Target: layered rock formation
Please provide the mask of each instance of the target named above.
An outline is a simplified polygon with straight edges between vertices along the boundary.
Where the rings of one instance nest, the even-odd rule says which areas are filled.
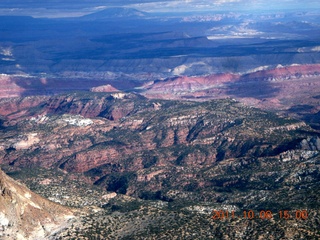
[[[120,91],[112,86],[113,85],[108,84],[107,85],[97,86],[99,87],[94,87],[89,90],[92,92],[117,92]]]
[[[204,101],[210,99],[234,98],[247,105],[269,110],[274,110],[279,111],[286,115],[306,121],[316,128],[320,128],[318,121],[320,108],[319,96],[320,82],[319,83],[320,64],[311,64],[309,65],[303,65],[279,66],[275,68],[265,67],[256,69],[248,73],[240,74],[225,73],[191,77],[183,76],[149,82],[145,82],[143,86],[139,89],[145,97],[153,99],[185,99],[199,101]],[[16,76],[2,75],[0,82],[4,87],[0,89],[0,98],[39,94],[48,95],[75,90],[90,90],[94,92],[119,92],[113,85],[105,84],[109,82],[102,76],[96,77],[83,76],[65,76],[65,78],[42,78],[23,76]],[[39,97],[34,103],[24,100],[12,99],[10,107],[6,105],[8,108],[17,109],[25,103],[35,107],[43,97]],[[128,109],[122,112],[115,109],[108,111],[110,119],[114,118],[118,118],[127,114],[133,109],[128,105]],[[131,88],[144,82],[135,83],[118,79],[120,80],[111,82],[124,89]],[[88,110],[87,116],[98,116],[94,114],[105,108],[97,103]],[[71,102],[70,98],[65,104],[66,109]],[[113,98],[123,98],[120,93]],[[81,112],[82,113],[90,106],[86,106]],[[78,108],[73,102],[72,108]],[[3,107],[0,111],[5,114]],[[50,104],[56,104],[52,101]]]
[[[112,85],[120,86],[122,90],[134,87],[138,84],[132,80],[124,81],[117,81],[113,79],[115,77],[105,76],[100,76],[99,73],[94,73],[82,76],[81,73],[69,76],[66,72],[65,75],[59,76],[31,76],[27,74],[16,74],[14,75],[0,74],[0,82],[1,86],[0,93],[0,99],[14,97],[19,97],[39,95],[50,95],[68,92],[77,91],[109,92],[118,92],[119,90]]]
[[[186,76],[152,82],[145,85],[143,95],[149,98],[174,99],[185,99],[197,101],[204,101],[210,99],[233,98],[247,105],[269,110],[281,112],[287,115],[312,123],[312,126],[319,129],[320,125],[317,123],[319,119],[320,103],[319,99],[320,93],[320,83],[319,79],[320,71],[320,64],[314,64],[312,65],[302,65],[282,66],[272,69],[260,70],[244,74],[218,74],[200,77],[186,77]]]
[[[0,239],[48,239],[56,231],[68,227],[68,221],[74,217],[74,213],[69,209],[52,202],[32,192],[24,186],[6,175],[3,171],[0,170],[0,235]]]
[[[202,76],[196,77],[191,77],[183,76],[165,80],[163,81],[156,81],[152,84],[145,84],[145,88],[149,90],[145,93],[149,95],[155,94],[160,97],[162,93],[163,94],[180,95],[184,95],[188,93],[197,93],[195,92],[218,87],[220,87],[227,83],[231,83],[239,79],[240,77],[239,75],[226,73],[224,74],[215,74],[207,76],[201,77]]]
[[[150,236],[176,236],[182,226],[188,230],[180,232],[186,236],[194,233],[204,239],[217,238],[226,231],[225,222],[210,222],[210,209],[235,210],[235,215],[244,216],[240,209],[253,209],[258,217],[260,209],[271,209],[274,219],[266,220],[253,219],[249,225],[247,219],[225,219],[233,224],[235,220],[240,227],[235,234],[229,229],[229,237],[250,236],[253,230],[255,236],[269,237],[259,229],[268,229],[270,234],[299,238],[318,237],[317,233],[319,178],[319,163],[320,137],[318,132],[310,128],[306,123],[287,118],[282,118],[273,113],[259,110],[230,99],[201,102],[189,101],[171,101],[147,99],[139,95],[124,93],[75,93],[50,97],[32,97],[10,101],[1,101],[0,106],[2,110],[0,133],[0,164],[16,173],[24,172],[23,179],[45,196],[55,201],[81,206],[93,204],[106,210],[96,209],[68,229],[57,232],[56,236],[65,239],[96,237],[101,238],[117,238],[121,236]],[[22,191],[19,198],[33,205],[42,207],[37,198]],[[150,228],[150,223],[161,221],[171,223],[155,233]],[[291,219],[285,222],[276,215],[283,209],[290,209]],[[293,218],[296,210],[308,210],[309,218],[304,220]],[[201,232],[203,224],[215,230]],[[178,212],[172,223],[169,216],[173,212]],[[10,214],[6,212],[3,223],[7,224]],[[198,218],[193,222],[185,221],[194,215]],[[41,176],[29,172],[37,168]],[[141,229],[137,230],[137,222],[141,223]],[[27,100],[38,104],[26,104]],[[159,219],[153,217],[158,211]],[[191,226],[198,226],[193,230],[189,230]],[[9,106],[14,106],[11,113]],[[247,232],[248,226],[252,231]]]
[[[7,98],[14,97],[18,97],[22,95],[25,89],[17,85],[14,81],[14,79],[8,75],[4,74],[1,74],[0,77],[0,82],[1,86],[0,93],[0,98]]]
[[[201,77],[201,76],[192,77],[182,76],[161,81],[157,81],[144,85],[146,90],[145,95],[150,96],[161,97],[163,92],[165,97],[178,98],[186,97],[193,98],[201,97],[206,98],[221,98],[229,96],[234,96],[242,98],[251,97],[259,99],[269,97],[261,95],[264,93],[261,89],[264,87],[275,88],[264,83],[269,81],[271,85],[274,82],[282,82],[286,81],[286,90],[291,87],[296,88],[289,83],[294,80],[293,85],[305,84],[305,80],[312,78],[319,77],[320,73],[320,64],[316,64],[312,65],[303,65],[279,66],[275,69],[261,70],[245,74],[231,74],[227,73],[223,74],[215,74]],[[236,93],[235,89],[240,89],[244,90],[248,87],[247,92]],[[259,89],[253,89],[249,88],[254,84]],[[295,80],[299,80],[300,84],[295,81]],[[310,86],[311,88],[315,86]]]
[[[91,179],[92,183],[103,184],[112,191],[137,195],[143,189],[162,189],[161,185],[153,185],[151,180],[157,178],[165,178],[172,175],[172,169],[176,169],[176,177],[181,179],[170,183],[178,187],[183,186],[182,179],[191,178],[195,173],[188,173],[180,169],[197,167],[199,170],[221,161],[234,158],[251,157],[276,156],[283,152],[297,148],[301,149],[300,140],[308,137],[307,132],[312,130],[305,124],[291,119],[283,119],[273,114],[244,106],[233,100],[224,100],[203,102],[181,102],[157,100],[148,100],[138,95],[118,93],[109,94],[91,93],[77,93],[47,98],[33,108],[25,107],[12,114],[4,111],[2,129],[4,137],[0,143],[0,162],[16,168],[38,166],[49,168],[58,167],[69,172],[86,173]],[[2,102],[2,109],[9,109],[5,107],[10,102]],[[133,184],[138,179],[144,186]],[[122,177],[112,175],[119,172]]]

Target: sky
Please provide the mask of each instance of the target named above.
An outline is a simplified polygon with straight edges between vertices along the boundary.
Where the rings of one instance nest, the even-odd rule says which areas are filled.
[[[163,1],[144,3],[132,4],[131,6],[140,10],[147,11],[172,11],[209,10],[229,10],[233,11],[242,10],[271,10],[294,9],[305,9],[309,8],[312,9],[320,7],[320,0],[305,0],[307,1],[300,0],[176,0],[172,1]]]
[[[61,9],[61,15],[64,12],[72,12],[76,15],[82,15],[90,13],[109,7],[119,7],[119,6],[135,8],[142,11],[151,12],[184,12],[210,10],[228,10],[232,11],[247,10],[251,11],[268,10],[299,9],[299,10],[308,9],[320,9],[320,0],[139,0],[141,1],[135,0],[48,0],[44,1],[40,0],[0,0],[0,15],[19,15],[28,12],[34,11],[34,15],[48,12],[53,12],[53,10]],[[55,14],[59,14],[56,11]]]

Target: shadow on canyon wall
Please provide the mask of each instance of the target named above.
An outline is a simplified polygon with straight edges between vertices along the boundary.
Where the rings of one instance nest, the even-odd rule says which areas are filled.
[[[314,106],[304,104],[306,105],[298,105],[292,106],[289,110],[288,108],[288,113],[292,113],[298,115],[299,118],[304,121],[308,124],[314,129],[316,130],[320,130],[320,111],[315,111],[314,108],[315,110]],[[314,98],[319,98],[319,96],[315,96]]]
[[[246,74],[239,79],[239,80],[235,82],[231,82],[226,84],[226,93],[237,98],[253,98],[261,100],[267,98],[271,98],[276,96],[280,90],[280,89],[276,87],[271,83],[270,82],[261,80],[261,81],[253,79],[254,80],[247,80],[246,78]]]
[[[141,85],[141,82],[134,80],[127,80],[123,81],[119,80],[109,80],[89,78],[66,78],[68,79],[60,78],[15,78],[14,83],[25,90],[21,94],[24,98],[25,96],[38,95],[49,95],[69,92],[74,91],[89,91],[92,87],[96,87],[109,84],[118,89],[124,91],[128,90]]]

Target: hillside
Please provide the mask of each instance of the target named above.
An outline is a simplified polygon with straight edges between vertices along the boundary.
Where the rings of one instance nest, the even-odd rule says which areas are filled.
[[[28,184],[33,190],[54,201],[73,207],[93,207],[92,211],[82,215],[74,225],[56,234],[63,239],[82,238],[90,236],[125,239],[126,235],[138,239],[149,239],[179,235],[188,236],[194,234],[200,238],[216,238],[223,235],[233,239],[239,235],[247,237],[266,237],[266,230],[274,236],[280,234],[284,239],[318,237],[317,222],[319,211],[319,166],[320,134],[303,122],[280,117],[273,113],[246,106],[234,100],[229,99],[198,102],[151,99],[132,93],[78,93],[48,97],[33,97],[4,100],[0,102],[1,123],[0,162],[3,168],[14,177]],[[211,212],[215,209],[234,212],[238,218],[213,221]],[[272,220],[259,220],[259,213],[263,209],[272,211]],[[241,216],[250,209],[254,210],[257,218],[250,222]],[[290,211],[290,220],[285,220],[278,216],[283,210]],[[306,210],[309,216],[303,220],[294,217]],[[159,221],[163,226],[156,231]]]
[[[67,228],[70,224],[70,220],[74,218],[74,214],[70,209],[49,201],[38,195],[32,192],[23,185],[8,177],[4,172],[0,170],[0,193],[1,191],[0,200],[1,203],[0,208],[0,221],[1,225],[0,234],[0,239],[48,239],[55,231]]]
[[[280,113],[285,116],[290,116],[307,122],[317,129],[320,129],[318,121],[319,117],[320,105],[319,97],[320,93],[320,83],[319,79],[320,67],[319,63],[310,65],[279,66],[276,68],[270,68],[262,70],[255,70],[249,73],[237,74],[224,73],[220,74],[213,74],[205,76],[195,76],[191,77],[185,76],[180,76],[159,81],[154,81],[144,85],[142,94],[148,98],[175,99],[186,99],[194,101],[205,101],[211,99],[233,98],[247,105]]]
[[[246,237],[266,237],[266,230],[273,235],[280,234],[284,239],[318,237],[317,222],[319,214],[319,164],[320,134],[303,122],[287,118],[282,118],[272,113],[249,107],[230,99],[201,102],[154,100],[130,93],[79,93],[49,97],[31,97],[0,102],[2,117],[0,148],[0,162],[7,172],[27,183],[35,191],[50,199],[66,205],[80,207],[92,206],[101,209],[82,216],[80,220],[67,230],[57,233],[64,239],[70,239],[74,236],[82,237],[95,236],[145,239],[173,236],[179,234],[186,236],[194,234],[200,238],[216,238],[223,235],[233,239],[240,234]],[[211,212],[215,209],[234,211],[238,218],[213,221]],[[263,210],[273,212],[272,220],[259,220],[259,213]],[[249,222],[243,217],[244,211],[254,210],[257,218]],[[296,211],[307,211],[308,217],[303,221],[295,217]],[[291,219],[287,221],[279,217],[280,211],[289,210]],[[155,231],[160,221],[163,227]]]

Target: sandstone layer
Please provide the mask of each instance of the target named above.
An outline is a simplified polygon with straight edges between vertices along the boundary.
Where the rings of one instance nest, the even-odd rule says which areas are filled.
[[[202,169],[228,159],[276,156],[280,159],[281,153],[295,149],[302,149],[301,141],[309,137],[308,132],[313,132],[307,124],[291,119],[281,118],[274,114],[245,106],[234,100],[220,100],[201,102],[150,100],[139,95],[116,93],[107,94],[95,93],[77,93],[46,98],[36,106],[12,107],[13,113],[8,112],[8,106],[15,102],[2,102],[0,109],[4,109],[2,117],[2,129],[3,137],[0,141],[0,163],[12,166],[17,169],[29,167],[59,168],[72,173],[85,173],[92,183],[106,186],[108,190],[138,196],[144,188],[154,191],[164,188],[161,184],[153,182],[160,179],[169,181],[171,185],[180,188],[189,183],[196,175],[190,172],[190,168]],[[318,148],[305,148],[305,150],[318,151]],[[204,185],[211,184],[207,181],[201,180]]]
[[[0,236],[4,239],[48,239],[54,232],[62,229],[68,226],[68,220],[74,218],[74,213],[69,209],[52,202],[32,192],[23,185],[15,181],[0,170],[0,224],[1,222]]]

